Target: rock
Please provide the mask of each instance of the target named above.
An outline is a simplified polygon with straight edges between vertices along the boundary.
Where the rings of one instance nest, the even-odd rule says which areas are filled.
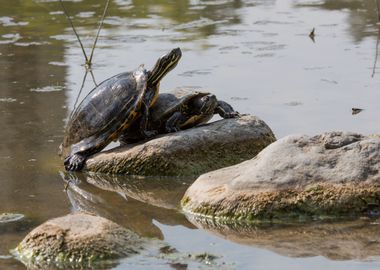
[[[380,256],[380,226],[378,226],[379,220],[363,219],[339,222],[321,222],[321,221],[302,223],[288,224],[270,224],[266,223],[250,224],[226,224],[217,220],[204,218],[190,215],[189,220],[198,227],[229,241],[262,249],[267,249],[284,256],[301,258],[308,257],[323,256],[331,260],[366,260]]]
[[[288,136],[270,145],[254,158],[240,164],[208,173],[201,176],[189,187],[182,200],[182,205],[185,211],[192,213],[229,219],[254,220],[299,219],[355,217],[362,215],[378,215],[380,208],[380,138],[362,136],[358,134],[338,132],[332,132],[312,137],[306,136]]]
[[[147,175],[156,176],[170,176],[199,175],[206,172],[238,163],[242,161],[253,157],[260,151],[269,144],[275,141],[275,137],[269,127],[261,120],[254,116],[247,115],[240,118],[229,119],[225,119],[194,128],[174,133],[159,136],[147,142],[115,148],[111,150],[99,153],[88,159],[86,163],[86,169],[90,171],[112,174]]]
[[[144,241],[134,233],[106,219],[101,217],[83,213],[76,213],[57,218],[47,221],[30,232],[17,247],[14,251],[15,255],[24,263],[28,266],[42,268],[52,264],[60,268],[66,268],[82,266],[89,266],[94,264],[110,262],[115,259],[129,256],[137,254],[143,249]]]

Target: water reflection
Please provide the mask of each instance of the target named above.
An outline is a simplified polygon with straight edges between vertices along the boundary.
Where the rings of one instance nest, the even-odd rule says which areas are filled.
[[[118,176],[103,176],[95,174],[88,175],[84,174],[61,173],[61,176],[67,186],[67,194],[74,211],[87,211],[107,218],[119,224],[128,228],[142,236],[164,239],[160,229],[153,223],[154,219],[161,223],[169,225],[180,225],[192,228],[193,227],[180,212],[175,209],[185,190],[183,182],[177,183],[173,182],[168,187],[169,182],[162,182],[158,179],[150,179],[134,178]]]
[[[296,4],[296,6],[301,7],[316,7],[327,10],[332,11],[341,11],[348,12],[349,15],[347,19],[349,26],[349,30],[348,30],[353,37],[355,42],[359,42],[366,38],[366,37],[375,36],[380,25],[376,24],[380,21],[377,15],[377,10],[376,1],[344,0],[327,0],[323,1],[311,1],[306,4],[302,3]],[[303,2],[301,1],[295,1],[298,2]]]
[[[380,225],[379,220],[360,220],[335,223],[325,222],[320,222],[304,224],[264,224],[260,225],[226,224],[213,220],[197,218],[188,214],[188,219],[199,228],[204,229],[218,236],[240,244],[250,245],[271,250],[277,253],[285,256],[302,258],[306,257],[323,256],[332,260],[366,260],[380,256]]]

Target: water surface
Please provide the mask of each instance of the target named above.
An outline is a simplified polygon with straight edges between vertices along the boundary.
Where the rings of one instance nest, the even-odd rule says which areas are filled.
[[[0,269],[24,269],[23,265],[6,256],[9,249],[15,247],[30,229],[50,218],[57,217],[79,209],[89,210],[111,219],[143,236],[162,239],[180,251],[186,253],[210,253],[219,256],[217,268],[238,269],[378,269],[380,265],[378,239],[379,222],[366,220],[351,224],[320,225],[256,228],[237,228],[231,231],[228,227],[208,226],[185,217],[177,207],[182,194],[194,179],[154,179],[140,180],[118,177],[112,178],[113,187],[105,186],[105,177],[77,174],[72,176],[81,183],[64,193],[64,181],[68,176],[62,173],[62,161],[55,155],[62,140],[65,122],[75,104],[85,72],[82,52],[62,12],[59,2],[46,0],[32,1],[22,0],[12,1],[0,0],[0,122],[3,128],[0,133],[0,212],[14,212],[24,214],[27,218],[10,224],[0,226]],[[375,1],[336,0],[326,1],[266,0],[203,1],[197,0],[156,1],[145,0],[113,0],[94,55],[93,74],[97,83],[117,73],[136,68],[143,63],[150,69],[160,55],[175,47],[181,47],[184,55],[180,63],[161,83],[162,93],[181,86],[196,86],[215,93],[218,97],[232,104],[238,112],[255,114],[267,122],[278,138],[295,133],[313,134],[334,130],[352,131],[367,134],[379,133],[380,60],[376,61],[376,52],[379,41],[380,25],[377,21]],[[82,38],[88,54],[94,37],[104,1],[64,1]],[[159,269],[174,269],[169,263],[145,256],[123,260],[115,269],[146,269],[154,265]],[[80,100],[94,87],[92,76],[87,76]],[[321,242],[321,229],[334,241]],[[316,35],[314,41],[307,36],[314,27]],[[365,109],[358,114],[352,116],[352,108]],[[304,242],[302,231],[311,242]]]

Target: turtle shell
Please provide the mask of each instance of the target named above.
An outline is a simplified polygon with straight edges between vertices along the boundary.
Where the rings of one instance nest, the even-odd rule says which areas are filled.
[[[90,153],[99,151],[112,141],[118,138],[122,131],[129,127],[140,115],[141,104],[146,92],[147,84],[147,72],[142,66],[134,71],[121,73],[110,78],[104,81],[91,91],[83,100],[73,113],[66,127],[64,140],[62,146],[64,156],[80,152],[86,152]]]
[[[178,111],[187,111],[189,104],[194,98],[198,97],[202,97],[211,94],[207,92],[202,92],[198,91],[193,88],[178,88],[173,91],[168,93],[163,93],[159,95],[157,101],[151,109],[150,113],[151,111],[152,122],[158,124],[152,124],[156,126],[158,125],[162,125],[157,123],[163,123],[174,113]]]

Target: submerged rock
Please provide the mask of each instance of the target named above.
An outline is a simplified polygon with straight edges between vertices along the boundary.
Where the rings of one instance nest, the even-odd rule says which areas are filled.
[[[380,210],[380,138],[366,137],[358,134],[338,132],[332,132],[312,137],[306,136],[288,136],[270,145],[254,158],[237,165],[215,171],[200,176],[185,194],[182,200],[182,205],[185,211],[196,214],[230,219],[255,220],[297,219],[351,217],[363,215],[378,215]]]
[[[225,119],[194,128],[157,137],[144,143],[137,144],[120,147],[104,152],[95,155],[87,160],[86,165],[86,169],[90,171],[115,174],[175,176],[192,175],[199,175],[206,172],[238,163],[242,161],[253,157],[260,151],[269,144],[275,141],[275,137],[271,130],[263,121],[256,117],[247,115],[240,118],[229,119]]]
[[[81,266],[88,266],[110,262],[115,259],[132,255],[138,254],[143,248],[144,241],[134,233],[104,218],[83,213],[79,213],[68,215],[50,220],[37,227],[28,234],[17,247],[14,251],[15,255],[23,262],[27,265],[33,267],[45,267],[49,265],[54,265],[60,268],[67,268]]]

